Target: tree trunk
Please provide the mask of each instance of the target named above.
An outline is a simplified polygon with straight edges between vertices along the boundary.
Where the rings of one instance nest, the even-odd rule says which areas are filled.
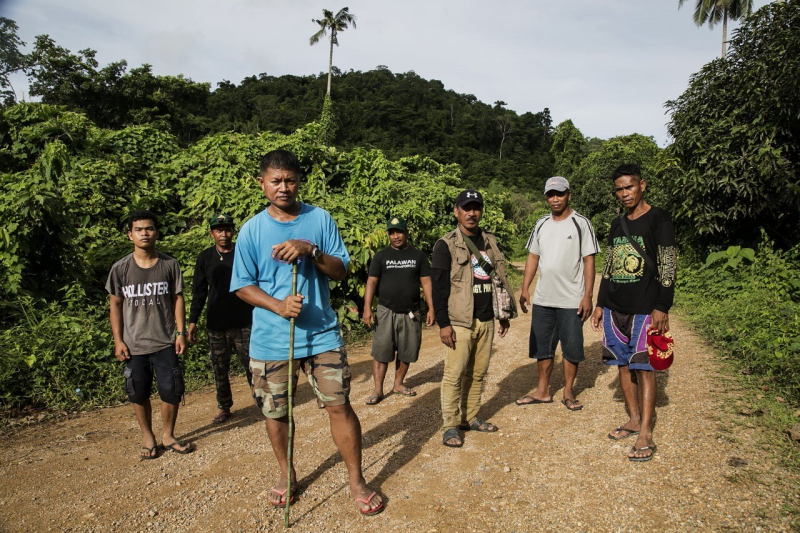
[[[331,29],[331,33],[330,51],[329,58],[329,66],[327,84],[327,89],[326,96],[330,97],[331,91],[332,64],[333,49],[334,43],[335,34],[335,30]]]
[[[727,29],[728,11],[726,7],[724,10],[722,33],[723,31],[722,40],[721,57],[724,58],[726,57],[726,49]]]

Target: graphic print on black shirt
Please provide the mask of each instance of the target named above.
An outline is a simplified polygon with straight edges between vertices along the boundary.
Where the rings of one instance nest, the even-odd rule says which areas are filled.
[[[651,207],[649,211],[635,220],[627,219],[627,223],[631,236],[642,249],[656,263],[658,272],[654,272],[628,240],[617,217],[612,223],[607,243],[608,247],[598,297],[598,306],[629,314],[649,314],[655,309],[667,313],[672,305],[674,297],[674,286],[677,269],[677,249],[673,227],[670,217],[664,210],[657,207]]]
[[[369,276],[379,278],[378,291],[379,304],[397,313],[407,313],[411,311],[419,311],[420,305],[420,277],[431,277],[430,267],[427,257],[417,248],[409,246],[401,250],[388,246],[376,253],[370,265]]]
[[[613,237],[610,249],[614,252],[609,254],[610,260],[610,279],[615,283],[636,283],[643,277],[645,262],[643,257],[638,253],[634,247],[628,240],[626,235]],[[632,237],[643,250],[646,250],[646,245],[642,237],[638,235],[632,235]]]

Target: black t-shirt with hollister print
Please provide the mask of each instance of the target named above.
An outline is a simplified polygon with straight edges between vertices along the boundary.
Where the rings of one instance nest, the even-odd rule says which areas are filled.
[[[397,313],[407,313],[411,311],[419,311],[420,303],[420,277],[430,277],[431,273],[428,259],[419,249],[409,246],[401,250],[388,246],[376,253],[370,265],[369,276],[379,278],[378,293],[379,304]]]

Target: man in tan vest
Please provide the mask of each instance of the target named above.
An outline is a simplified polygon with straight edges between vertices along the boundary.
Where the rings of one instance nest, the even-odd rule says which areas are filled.
[[[444,371],[441,386],[441,399],[443,422],[443,445],[450,447],[462,447],[463,439],[458,429],[486,432],[496,432],[498,427],[477,417],[481,404],[481,395],[489,364],[494,333],[494,315],[492,301],[493,284],[490,275],[480,264],[484,261],[491,264],[507,288],[505,260],[493,235],[479,228],[483,207],[483,196],[477,191],[469,189],[461,192],[455,202],[454,213],[459,227],[445,235],[435,243],[432,260],[433,302],[441,340],[446,347]],[[509,320],[500,320],[498,334],[504,338],[510,326]],[[481,254],[483,261],[479,261],[471,251],[467,238]]]

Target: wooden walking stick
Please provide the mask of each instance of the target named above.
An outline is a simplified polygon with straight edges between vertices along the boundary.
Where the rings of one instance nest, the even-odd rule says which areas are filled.
[[[288,449],[287,453],[288,465],[287,485],[284,516],[284,524],[286,528],[290,528],[289,521],[292,492],[293,453],[294,424],[293,421],[293,385],[294,377],[293,370],[294,348],[295,318],[290,318],[289,333],[288,372],[289,377],[288,384]],[[297,294],[297,261],[292,262],[292,286],[291,293],[293,297]]]

